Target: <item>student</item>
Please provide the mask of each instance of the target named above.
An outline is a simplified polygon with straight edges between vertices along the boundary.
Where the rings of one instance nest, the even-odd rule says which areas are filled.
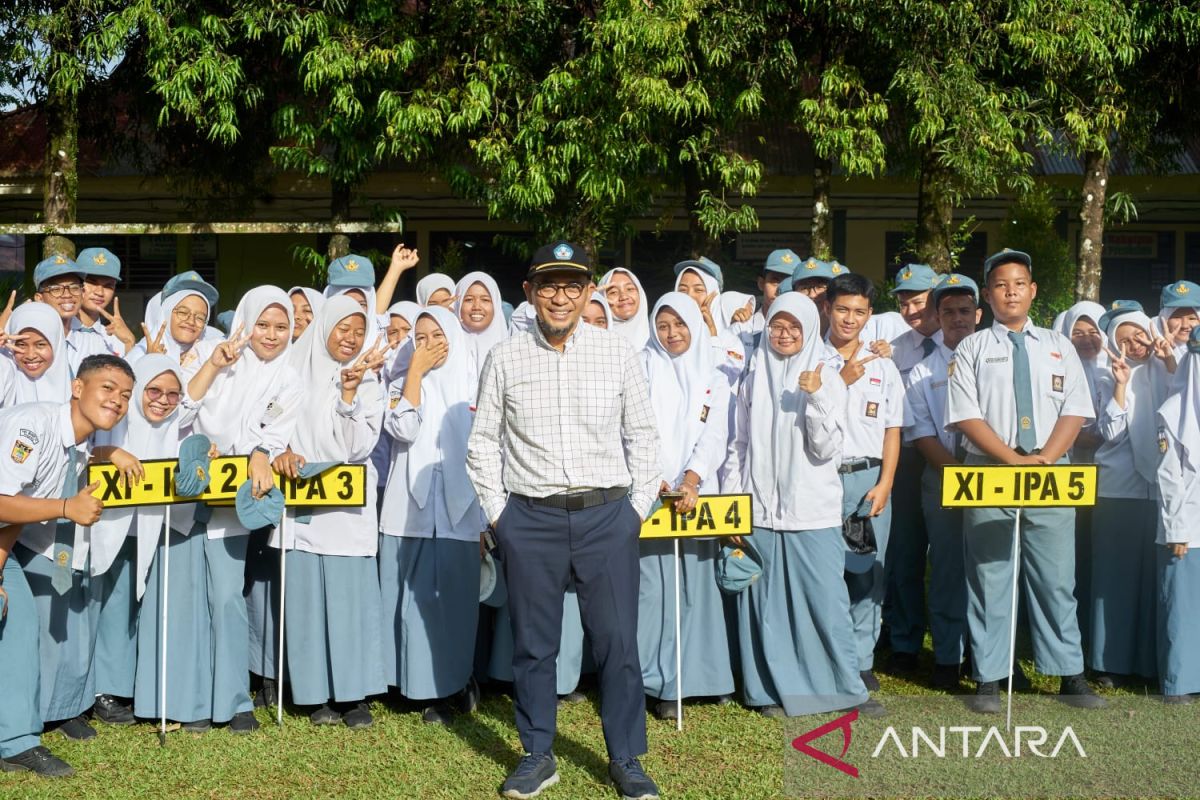
[[[51,306],[40,302],[24,303],[13,310],[5,328],[6,350],[0,354],[0,407],[6,408],[29,402],[65,402],[70,398],[71,377],[61,319]]]
[[[996,320],[990,328],[970,335],[959,344],[949,371],[946,424],[966,435],[967,464],[1051,464],[1063,462],[1082,425],[1094,415],[1082,366],[1068,339],[1031,323],[1028,313],[1037,291],[1028,254],[1007,249],[988,258],[984,264],[985,296]],[[976,694],[972,707],[983,713],[1000,712],[999,683],[1009,672],[1013,517],[1021,514],[1021,566],[1035,660],[1041,673],[1062,676],[1060,693],[1066,703],[1087,709],[1106,706],[1085,681],[1074,595],[1074,510],[1070,508],[972,508],[964,510],[964,560],[968,589],[968,620]]]
[[[119,356],[124,356],[135,345],[136,337],[121,317],[119,301],[115,296],[115,290],[120,278],[120,259],[106,248],[86,248],[78,252],[75,261],[83,271],[84,285],[78,316],[81,331],[93,333],[103,339],[110,353]],[[113,308],[111,314],[107,310],[110,304]]]
[[[926,626],[925,609],[925,570],[929,543],[922,503],[922,489],[925,461],[918,449],[910,444],[906,437],[900,453],[893,490],[892,528],[888,543],[884,616],[892,651],[890,667],[897,672],[911,672],[917,668],[917,655],[922,648]],[[932,298],[932,291],[942,279],[929,265],[909,263],[899,269],[891,294],[896,297],[907,329],[891,339],[892,359],[906,388],[909,384],[911,369],[938,349],[943,337]]]
[[[963,564],[962,511],[943,508],[941,499],[942,467],[961,463],[961,434],[947,430],[945,423],[946,399],[949,365],[960,342],[973,333],[981,318],[978,287],[969,276],[956,273],[946,276],[932,291],[928,306],[940,324],[936,348],[909,371],[906,399],[904,438],[924,464],[920,482],[920,499],[915,505],[924,512],[923,530],[928,532],[929,587],[928,600],[934,659],[932,683],[935,688],[951,691],[957,688],[966,637],[966,588]],[[898,501],[900,495],[893,490],[893,498]],[[897,535],[894,530],[892,538],[893,546]],[[887,555],[891,559],[895,546]]]
[[[288,293],[292,303],[294,321],[293,342],[297,341],[314,318],[320,311],[325,299],[324,295],[316,290],[308,287],[298,286],[290,288]]]
[[[387,330],[387,337],[388,345],[395,351],[399,349],[403,343],[409,339],[413,326],[422,309],[420,305],[411,301],[400,301],[395,303],[388,309],[389,323]]]
[[[655,332],[644,354],[650,397],[660,436],[659,460],[663,478],[662,491],[683,491],[684,497],[674,503],[679,514],[694,511],[700,495],[719,493],[718,470],[727,457],[729,381],[717,367],[699,307],[686,295],[671,291],[658,300],[652,314]],[[666,539],[641,541],[638,639],[643,682],[655,715],[661,719],[675,719],[677,697],[676,648],[682,648],[683,674],[682,697],[725,697],[733,692],[733,676],[729,655],[723,599],[716,580],[716,561],[721,549],[716,539],[687,538],[679,542],[681,640],[675,639],[675,543]]]
[[[382,609],[376,556],[378,543],[375,487],[369,482],[364,507],[319,509],[297,514],[286,530],[290,541],[283,541],[276,528],[271,544],[287,548],[287,669],[292,699],[297,705],[318,707],[309,715],[314,725],[343,723],[351,729],[367,728],[373,721],[365,698],[386,691],[382,652]],[[373,370],[383,363],[386,346],[368,341],[368,317],[350,297],[332,297],[288,356],[306,390],[302,404],[293,411],[303,423],[296,426],[288,449],[273,462],[278,472],[296,479],[305,465],[324,462],[352,464],[366,463],[379,437],[384,405]]]
[[[137,666],[139,609],[155,548],[161,540],[165,515],[162,505],[110,510],[91,528],[89,570],[97,633],[93,661],[96,695],[93,716],[109,724],[126,725],[134,723],[134,711],[126,701],[134,697]],[[184,381],[183,371],[175,360],[161,353],[142,357],[134,367],[135,381],[128,415],[110,431],[95,434],[95,444],[119,447],[142,461],[177,457],[180,442],[179,427],[191,421],[179,413]],[[147,668],[158,670],[159,663],[152,650],[143,650]],[[145,626],[154,629],[159,623],[157,616],[145,619]]]
[[[862,276],[844,273],[831,280],[817,304],[825,306],[830,322],[827,341],[832,350],[827,362],[837,370],[847,387],[847,406],[839,471],[843,490],[842,519],[856,515],[870,519],[877,548],[875,553],[846,553],[846,578],[862,679],[869,690],[878,692],[879,684],[873,672],[874,650],[880,633],[882,600],[885,588],[884,567],[891,522],[890,498],[899,454],[904,411],[904,386],[898,371],[890,359],[881,358],[866,347],[860,336],[870,317],[875,290],[872,284]]]
[[[674,268],[676,279],[674,290],[690,296],[700,309],[707,330],[717,366],[726,375],[731,386],[735,386],[741,378],[745,365],[745,348],[740,338],[729,328],[720,312],[723,277],[721,267],[706,257],[694,260],[687,260],[677,263]]]
[[[858,706],[866,713],[877,713],[883,709],[869,697],[860,675],[844,573],[845,547],[842,535],[842,490],[837,468],[843,443],[847,390],[836,370],[824,363],[825,347],[819,332],[819,315],[813,302],[797,292],[776,297],[767,320],[766,332],[753,354],[737,403],[736,430],[729,454],[743,491],[752,494],[755,526],[751,544],[762,561],[762,575],[737,597],[744,699],[747,705],[773,717],[820,713]]]
[[[1189,340],[1178,371],[1177,390],[1169,396],[1157,413],[1157,445],[1162,457],[1157,472],[1160,514],[1156,542],[1157,579],[1159,583],[1156,627],[1158,667],[1164,703],[1179,705],[1191,703],[1200,689],[1200,638],[1196,633],[1196,621],[1200,608],[1200,553],[1191,552],[1192,548],[1200,545],[1200,525],[1200,481],[1196,480],[1200,440],[1200,327],[1194,327],[1189,334]]]
[[[450,308],[455,300],[455,283],[453,279],[442,273],[435,272],[426,275],[418,281],[415,290],[416,303],[423,307],[435,305]]]
[[[613,322],[611,329],[639,350],[647,346],[651,335],[649,319],[649,302],[641,283],[633,272],[620,266],[607,271],[599,280],[598,287],[605,295],[613,315]]]
[[[134,364],[148,353],[158,353],[167,355],[180,367],[186,383],[197,372],[203,361],[198,344],[205,339],[212,313],[218,298],[217,290],[198,276],[196,280],[178,283],[169,294],[164,294],[160,302],[159,311],[162,321],[157,329],[145,328],[145,338],[129,353],[128,360]]]
[[[88,458],[87,441],[95,431],[110,429],[124,417],[135,382],[127,364],[112,355],[86,358],[81,364],[68,401],[28,403],[0,411],[0,436],[11,445],[10,457],[0,462],[0,518],[7,522],[0,532],[0,671],[5,681],[5,695],[0,707],[0,768],[4,771],[32,771],[47,778],[72,775],[72,768],[39,744],[44,722],[48,706],[56,714],[71,694],[72,714],[60,730],[70,738],[89,738],[96,733],[79,716],[94,700],[88,677],[91,635],[85,627],[83,602],[86,578],[72,568],[72,547],[77,543],[76,526],[90,526],[99,519],[103,506],[92,494],[99,484],[82,486],[82,473]],[[118,449],[106,454],[129,468],[134,460]]]
[[[470,363],[475,374],[480,372],[487,354],[494,345],[508,337],[508,330],[500,309],[501,299],[498,286],[493,278],[485,272],[470,272],[455,285],[456,302],[453,308],[466,335],[466,344]]]
[[[771,304],[777,295],[782,281],[790,278],[795,268],[800,262],[800,257],[792,250],[784,248],[772,251],[765,260],[761,274],[756,279],[761,298],[758,309],[753,313],[747,332],[753,335],[761,333],[765,327],[765,321]]]
[[[1157,330],[1152,332],[1169,339],[1176,352],[1177,359],[1181,359],[1186,350],[1190,331],[1200,324],[1200,285],[1190,281],[1181,280],[1163,287],[1161,294],[1159,315],[1155,320]]]
[[[292,306],[287,294],[275,286],[259,286],[246,293],[236,311],[233,337],[208,349],[211,354],[188,384],[186,402],[199,406],[193,430],[210,438],[218,455],[249,454],[249,473],[254,496],[261,497],[275,485],[270,463],[286,450],[300,417],[298,412],[304,387],[285,355],[291,342]],[[197,521],[205,532],[204,550],[211,631],[211,652],[188,648],[193,659],[208,658],[212,666],[211,722],[227,723],[232,733],[248,733],[257,729],[248,684],[251,633],[243,585],[249,531],[240,524],[234,508],[197,509]],[[256,638],[265,643],[270,629],[256,631]]]
[[[437,305],[425,308],[415,323],[407,372],[391,384],[383,428],[396,440],[380,519],[379,578],[384,599],[383,655],[386,680],[408,698],[428,703],[421,716],[424,722],[450,724],[454,711],[471,711],[478,696],[472,675],[479,607],[480,532],[487,526],[465,468],[467,438],[471,429],[477,377],[470,361],[470,346],[456,314]]]
[[[104,339],[91,332],[84,332],[78,318],[83,292],[83,272],[74,261],[62,255],[55,255],[41,261],[34,269],[35,300],[49,304],[58,314],[61,322],[66,343],[66,359],[72,375],[76,374],[83,359],[89,355],[111,355]]]
[[[373,264],[369,258],[352,253],[330,261],[327,274],[327,285],[323,292],[326,300],[339,295],[344,294],[355,300],[363,310],[368,319],[368,337],[372,345],[379,336],[385,335],[389,320],[386,313],[387,304],[382,312],[377,310],[379,299],[375,286],[375,272]]]
[[[1099,379],[1100,409],[1099,432],[1104,441],[1094,457],[1099,467],[1098,500],[1092,517],[1091,544],[1091,628],[1087,661],[1101,686],[1116,686],[1132,675],[1157,678],[1155,619],[1157,586],[1155,547],[1158,499],[1155,487],[1161,454],[1157,443],[1157,412],[1168,392],[1165,373],[1153,370],[1152,321],[1139,311],[1129,311],[1106,319],[1111,375]]]
[[[603,293],[595,292],[591,297],[581,316],[582,321],[597,327],[607,330],[611,329],[613,319],[610,307]]]
[[[834,261],[825,261],[810,256],[794,268],[790,285],[787,289],[804,295],[816,303],[824,293],[830,281],[839,275],[849,273],[848,269]],[[829,321],[824,307],[817,303],[821,324],[821,336],[825,335],[828,329]]]

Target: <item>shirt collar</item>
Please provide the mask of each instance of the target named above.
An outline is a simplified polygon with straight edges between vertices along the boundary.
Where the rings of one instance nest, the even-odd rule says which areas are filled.
[[[998,321],[994,321],[991,329],[994,335],[998,340],[1003,341],[1008,340],[1009,328]],[[1037,328],[1033,325],[1032,320],[1027,318],[1021,330],[1031,338],[1035,340],[1040,339]]]
[[[71,415],[71,403],[69,402],[61,406],[59,413],[59,430],[61,442],[63,447],[68,448],[76,447],[75,435]]]

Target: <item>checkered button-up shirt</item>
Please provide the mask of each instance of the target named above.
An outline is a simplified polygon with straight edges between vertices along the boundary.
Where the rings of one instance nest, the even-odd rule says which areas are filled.
[[[642,363],[630,344],[620,337],[585,324],[578,324],[561,353],[549,345],[537,325],[495,346],[488,355],[481,374],[476,414],[468,445],[467,468],[488,521],[496,521],[505,505],[507,492],[542,498],[562,492],[632,485],[632,505],[644,518],[652,504],[659,486],[658,436]]]

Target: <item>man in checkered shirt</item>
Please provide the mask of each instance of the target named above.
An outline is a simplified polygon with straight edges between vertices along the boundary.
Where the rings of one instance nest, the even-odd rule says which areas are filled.
[[[626,340],[579,321],[592,292],[590,259],[580,246],[561,242],[541,248],[534,256],[524,287],[538,324],[493,347],[485,361],[467,457],[468,472],[493,529],[506,579],[514,643],[513,664],[516,723],[526,754],[505,782],[501,793],[510,798],[532,798],[558,779],[552,747],[556,726],[556,661],[560,639],[563,596],[573,576],[584,628],[590,639],[600,678],[602,724],[610,760],[609,774],[624,798],[657,798],[657,788],[636,759],[646,751],[645,702],[636,638],[639,583],[638,540],[642,519],[648,514],[659,489],[658,437],[641,360]]]

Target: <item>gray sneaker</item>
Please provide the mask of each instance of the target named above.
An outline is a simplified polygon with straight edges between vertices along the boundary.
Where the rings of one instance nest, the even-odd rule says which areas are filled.
[[[659,797],[658,788],[652,779],[647,776],[636,757],[609,761],[609,778],[624,800],[655,800]]]
[[[526,800],[537,796],[546,788],[558,782],[559,778],[556,767],[556,762],[552,753],[532,753],[523,756],[517,766],[508,776],[501,788],[502,796],[516,800]]]

